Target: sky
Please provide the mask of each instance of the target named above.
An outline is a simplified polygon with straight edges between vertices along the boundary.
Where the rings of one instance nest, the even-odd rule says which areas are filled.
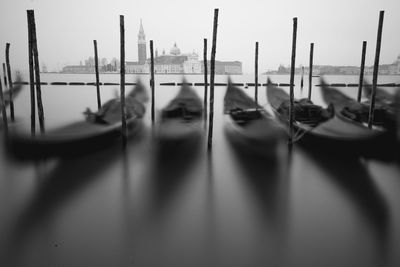
[[[400,0],[337,0],[333,1],[315,0],[298,1],[294,0],[240,0],[171,0],[167,1],[147,0],[0,0],[0,50],[5,51],[6,42],[11,43],[10,58],[12,67],[25,72],[28,68],[28,41],[26,9],[34,9],[35,13],[40,64],[47,64],[49,70],[59,70],[66,64],[78,64],[94,54],[93,47],[93,40],[97,39],[99,57],[110,59],[114,57],[119,58],[120,48],[119,15],[125,15],[126,61],[137,61],[137,37],[141,18],[148,43],[152,39],[160,54],[163,49],[168,53],[175,41],[183,53],[197,52],[202,59],[203,49],[203,39],[207,38],[211,48],[214,8],[219,8],[218,40],[216,56],[218,60],[237,60],[243,62],[243,72],[254,73],[255,42],[259,41],[259,71],[275,69],[281,64],[290,65],[293,18],[298,17],[297,48],[296,66],[308,66],[310,43],[314,41],[314,65],[360,65],[362,42],[367,41],[366,65],[373,65],[375,54],[379,12],[385,9],[380,64],[392,63],[400,53]],[[0,63],[5,61],[4,51],[0,57]]]

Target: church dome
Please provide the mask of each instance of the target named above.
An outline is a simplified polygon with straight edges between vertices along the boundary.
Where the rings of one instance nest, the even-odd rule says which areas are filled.
[[[170,54],[173,55],[180,55],[181,53],[180,49],[177,47],[176,42],[173,47],[172,49],[171,47]]]

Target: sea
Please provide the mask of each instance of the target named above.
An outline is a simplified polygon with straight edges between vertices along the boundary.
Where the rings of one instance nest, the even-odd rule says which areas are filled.
[[[400,166],[396,161],[348,156],[345,147],[340,155],[326,151],[320,152],[310,151],[296,142],[292,150],[275,158],[265,158],[242,154],[228,140],[224,129],[223,102],[226,86],[215,86],[213,142],[212,152],[207,154],[207,136],[206,131],[198,146],[178,147],[161,160],[152,138],[152,128],[157,128],[158,118],[152,127],[149,104],[145,115],[143,133],[130,138],[125,151],[119,143],[92,153],[86,153],[70,158],[52,158],[44,160],[16,160],[4,148],[4,141],[0,145],[0,266],[365,266],[400,266]],[[76,86],[42,85],[42,93],[46,130],[54,129],[83,118],[86,108],[97,109],[96,86]],[[180,86],[161,86],[160,83],[187,81],[193,83],[203,83],[203,75],[155,75],[155,108],[157,114],[177,94]],[[30,101],[29,86],[25,85],[15,102],[16,127],[30,131]],[[45,73],[41,75],[41,82],[95,82],[95,76],[91,74],[65,74]],[[102,103],[120,94],[120,86],[104,85],[100,88]],[[327,106],[320,95],[320,77],[313,77],[312,82],[312,100],[317,104]],[[327,83],[358,83],[358,76],[324,76]],[[295,97],[308,97],[308,77],[304,76],[304,89],[300,88],[300,76],[295,76]],[[143,81],[150,95],[149,75],[128,75],[125,82]],[[119,74],[100,74],[100,83],[120,83]],[[254,83],[254,75],[231,75],[234,83]],[[400,76],[380,76],[378,83],[400,83]],[[259,86],[259,103],[268,110],[265,87]],[[278,83],[289,83],[289,75],[270,75],[271,81]],[[352,97],[357,95],[357,87],[342,87],[342,91]],[[228,76],[216,75],[216,83],[227,83]],[[202,100],[205,87],[195,86],[196,91]],[[242,88],[249,96],[254,96],[254,87]],[[259,75],[259,83],[266,83],[267,75]],[[399,88],[385,88],[394,93]],[[130,92],[132,86],[126,86],[126,92]],[[373,77],[366,76],[370,83]]]

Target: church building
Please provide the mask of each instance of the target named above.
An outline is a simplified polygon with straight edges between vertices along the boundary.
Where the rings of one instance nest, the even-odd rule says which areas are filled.
[[[203,61],[200,61],[198,54],[194,52],[190,53],[182,54],[176,43],[173,46],[170,50],[170,54],[166,54],[164,49],[162,55],[158,55],[158,51],[156,48],[154,59],[154,71],[158,74],[200,74],[204,72]],[[146,46],[147,47],[142,21],[140,21],[140,27],[138,35],[138,61],[134,62],[126,61],[126,73],[150,73],[150,60],[147,56]],[[236,61],[234,62],[230,62],[216,61],[216,74],[242,74],[242,67],[241,62]]]

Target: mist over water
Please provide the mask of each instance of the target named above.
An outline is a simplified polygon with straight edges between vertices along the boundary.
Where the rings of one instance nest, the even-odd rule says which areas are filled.
[[[277,157],[257,157],[230,142],[224,132],[223,102],[226,86],[216,86],[215,90],[214,131],[213,149],[211,155],[206,154],[206,135],[168,151],[161,151],[154,139],[151,128],[149,104],[144,118],[145,126],[143,131],[131,137],[125,152],[119,142],[103,148],[99,152],[63,159],[55,158],[37,161],[15,161],[7,154],[2,141],[0,149],[0,266],[128,266],[234,266],[399,266],[400,232],[400,170],[398,164],[349,156],[345,151],[340,155],[308,150],[296,144],[292,152],[285,150]],[[88,107],[96,111],[96,88],[92,86],[42,86],[42,91],[47,130],[83,119],[82,112]],[[179,90],[179,86],[158,86],[163,82],[181,82],[182,75],[156,75],[156,111],[166,106]],[[14,103],[18,126],[29,130],[29,86],[25,87]],[[42,74],[43,82],[94,82],[94,75]],[[327,83],[357,83],[358,76],[326,76]],[[102,103],[119,93],[119,86],[101,86]],[[318,78],[314,78],[313,102],[326,106],[321,97]],[[307,97],[307,78],[302,93],[299,87],[301,78],[296,76],[296,97]],[[254,82],[254,77],[249,75],[231,76],[235,83]],[[107,74],[100,77],[101,82],[119,82],[119,75]],[[264,87],[259,87],[259,103],[268,109]],[[379,83],[400,82],[397,76],[380,76]],[[271,76],[275,83],[289,83],[289,76]],[[187,82],[203,82],[202,75],[188,75]],[[357,96],[357,88],[342,88],[351,97]],[[138,76],[150,91],[148,75]],[[227,82],[227,76],[216,76],[216,83]],[[137,76],[127,75],[127,82],[135,82]],[[203,98],[203,87],[195,87],[196,92]],[[245,91],[253,97],[255,87],[249,87]],[[266,76],[259,76],[259,82],[266,83]]]

